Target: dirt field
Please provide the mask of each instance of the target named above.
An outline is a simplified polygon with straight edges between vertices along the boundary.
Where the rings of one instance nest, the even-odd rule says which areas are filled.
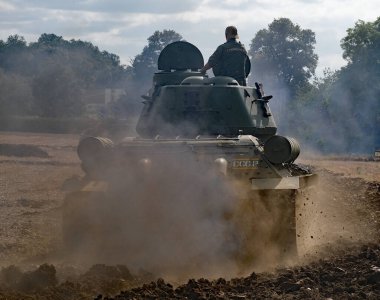
[[[301,193],[297,207],[297,233],[300,258],[294,265],[282,268],[247,274],[234,279],[227,273],[224,279],[212,278],[169,283],[167,278],[162,279],[146,270],[129,270],[127,266],[115,266],[95,265],[90,268],[71,264],[65,260],[65,255],[62,251],[61,209],[65,193],[61,188],[67,178],[82,174],[75,150],[79,136],[72,135],[8,133],[1,132],[0,137],[0,244],[0,299],[95,299],[142,299],[249,299],[253,298],[292,299],[312,298],[317,299],[380,299],[380,162],[312,159],[302,160],[302,164],[313,165],[320,178],[319,185]]]

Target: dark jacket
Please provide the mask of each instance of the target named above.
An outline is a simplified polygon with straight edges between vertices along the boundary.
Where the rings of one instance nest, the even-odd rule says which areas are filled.
[[[236,41],[236,39],[232,38],[225,43],[219,46],[209,59],[208,64],[213,68],[214,76],[228,76],[233,78],[237,80],[240,85],[246,85],[246,72],[245,68],[246,64],[246,59],[248,58],[246,49],[241,43]]]

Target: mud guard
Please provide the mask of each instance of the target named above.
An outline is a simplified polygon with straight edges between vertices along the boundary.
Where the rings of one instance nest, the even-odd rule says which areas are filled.
[[[254,190],[295,190],[308,187],[316,184],[318,180],[318,176],[315,174],[307,174],[307,175],[288,177],[275,178],[255,179],[251,179],[251,189]]]

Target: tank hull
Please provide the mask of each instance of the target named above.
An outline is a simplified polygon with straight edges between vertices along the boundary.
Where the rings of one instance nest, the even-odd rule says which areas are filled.
[[[221,235],[220,246],[212,251],[219,252],[218,248],[229,249],[223,258],[235,264],[241,271],[263,267],[261,263],[271,264],[286,263],[294,260],[297,255],[297,246],[295,216],[297,191],[309,185],[314,175],[303,169],[297,169],[291,165],[274,166],[266,159],[263,148],[256,137],[240,135],[234,138],[198,137],[198,139],[154,139],[126,138],[116,145],[111,146],[109,140],[100,139],[104,146],[101,152],[94,141],[86,144],[90,148],[83,152],[93,153],[94,159],[82,160],[82,167],[88,175],[81,181],[80,188],[67,195],[64,207],[64,243],[67,247],[68,253],[78,253],[100,251],[95,255],[99,260],[113,258],[115,264],[125,258],[124,253],[134,252],[139,242],[132,238],[128,228],[145,228],[143,232],[145,238],[154,240],[162,235],[161,240],[175,241],[175,233],[172,237],[169,229],[163,229],[164,232],[156,232],[156,226],[166,228],[166,220],[176,219],[173,214],[188,223],[201,224],[211,219],[219,226],[227,228]],[[188,206],[192,210],[199,209],[199,214],[195,214],[194,220],[186,220]],[[135,219],[135,213],[142,213],[147,220],[141,222]],[[116,248],[123,256],[112,255]],[[152,225],[151,218],[158,218],[157,223]],[[162,207],[151,210],[160,202]],[[175,243],[170,248],[178,247]],[[151,243],[146,242],[142,248]],[[159,212],[163,206],[165,211]]]

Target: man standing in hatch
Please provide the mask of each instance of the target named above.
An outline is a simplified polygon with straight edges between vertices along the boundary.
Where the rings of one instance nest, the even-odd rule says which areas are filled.
[[[200,71],[204,74],[208,69],[213,68],[213,72],[215,76],[228,76],[233,78],[238,81],[240,85],[246,86],[246,71],[250,72],[246,68],[246,61],[249,60],[245,46],[236,40],[239,38],[236,26],[228,26],[225,31],[226,43],[219,46],[209,59],[207,63]]]

